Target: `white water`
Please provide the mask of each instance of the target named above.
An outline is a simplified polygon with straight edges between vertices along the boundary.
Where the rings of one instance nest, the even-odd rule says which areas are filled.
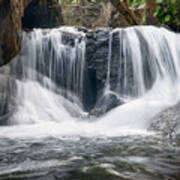
[[[124,72],[120,72],[119,76],[123,75],[124,77],[122,86],[118,83],[116,93],[120,93],[119,88],[123,88],[124,96],[131,100],[127,103],[114,109],[102,117],[97,119],[88,119],[83,117],[87,114],[81,110],[79,101],[81,101],[83,77],[83,70],[85,61],[84,57],[85,53],[85,41],[80,39],[84,39],[84,34],[76,31],[71,28],[65,28],[55,29],[46,33],[41,30],[35,30],[30,36],[25,35],[26,44],[23,49],[21,55],[22,70],[23,74],[19,80],[15,80],[17,88],[16,101],[16,110],[9,120],[9,124],[15,124],[15,126],[3,127],[0,128],[0,136],[17,137],[37,137],[51,135],[85,135],[104,135],[117,136],[129,133],[146,133],[146,130],[150,123],[151,118],[166,107],[176,104],[180,98],[180,66],[179,62],[180,58],[180,40],[180,35],[168,31],[162,28],[148,27],[136,27],[122,30],[116,29],[121,36],[123,30],[127,37],[121,42],[123,46],[121,50],[125,55],[123,60],[125,65]],[[142,55],[143,53],[140,47],[144,45],[139,41],[136,31],[138,31],[144,39],[150,53],[146,60],[148,60],[150,70],[153,76],[154,80],[152,87],[148,90],[145,86],[142,64],[144,60]],[[130,58],[133,66],[133,74],[134,86],[132,94],[126,93],[128,80],[126,76],[127,72],[127,58]],[[69,76],[63,83],[67,83],[67,89],[73,88],[74,95],[65,89],[61,89],[54,84],[55,72],[62,75],[59,77]],[[64,30],[76,35],[74,46],[62,44],[61,34]],[[12,71],[16,71],[19,67],[19,62],[15,60],[11,65],[2,70],[3,72],[2,79],[9,74],[15,79],[16,72],[11,75]],[[52,51],[47,55],[43,49],[48,47],[47,42],[51,42],[54,47]],[[48,72],[43,72],[47,64],[41,64],[43,58],[49,61]],[[41,73],[36,73],[36,63],[40,63],[40,67]],[[67,72],[63,72],[64,64],[69,63]],[[108,66],[108,74],[107,78],[110,78],[110,67],[111,63],[109,61]],[[107,85],[109,91],[110,84]],[[72,103],[66,99],[71,99]],[[111,81],[107,79],[108,84]],[[62,67],[59,69],[56,67]]]

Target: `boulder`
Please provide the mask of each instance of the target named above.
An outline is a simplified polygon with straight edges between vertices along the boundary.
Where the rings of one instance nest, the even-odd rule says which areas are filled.
[[[161,112],[156,116],[153,118],[149,126],[149,130],[153,131],[152,130],[164,135],[164,137],[174,138],[179,137],[180,139],[180,103],[177,104],[177,105],[170,107],[166,109],[162,112]]]
[[[123,99],[121,98],[116,94],[112,92],[107,92],[109,93],[104,93],[98,100],[95,106],[90,112],[89,114],[93,116],[101,116],[103,115],[110,110],[116,107],[125,103]]]

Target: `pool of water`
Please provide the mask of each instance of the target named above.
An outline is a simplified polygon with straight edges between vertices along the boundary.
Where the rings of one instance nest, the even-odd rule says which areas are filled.
[[[170,139],[154,134],[125,134],[117,137],[99,136],[90,136],[92,137],[76,135],[75,136],[51,135],[36,137],[15,137],[15,138],[1,134],[0,139],[0,179],[3,180],[78,180],[147,180],[176,180],[180,179],[180,141],[177,139]]]

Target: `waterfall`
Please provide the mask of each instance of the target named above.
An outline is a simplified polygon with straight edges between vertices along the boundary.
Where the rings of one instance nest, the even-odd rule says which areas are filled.
[[[107,71],[106,86],[105,91],[109,92],[111,88],[110,85],[110,67],[111,63],[112,51],[112,31],[109,36],[109,46],[108,51],[109,49],[108,56],[108,66]]]
[[[179,35],[177,35],[163,28],[156,28],[152,26],[144,27],[135,27],[123,29],[117,29],[113,30],[110,34],[109,41],[109,49],[107,79],[106,90],[113,89],[114,92],[125,98],[137,98],[142,96],[154,86],[157,82],[161,83],[163,81],[171,81],[174,85],[179,81],[180,75],[179,51],[177,49],[178,45],[178,41],[177,39]],[[112,52],[113,35],[119,33],[119,55],[117,59],[112,60]],[[112,83],[114,83],[115,88],[111,88],[110,76],[114,73],[115,68],[111,67],[113,63],[118,66],[117,77],[116,81]]]
[[[35,29],[31,32],[24,32],[23,35],[22,49],[19,55],[5,68],[7,72],[3,72],[1,76],[5,76],[5,87],[2,93],[3,95],[9,91],[5,97],[16,97],[3,100],[5,101],[9,101],[10,107],[5,107],[6,111],[9,108],[8,113],[14,109],[16,112],[7,122],[11,124],[18,123],[33,123],[45,120],[51,120],[60,121],[65,116],[69,117],[68,113],[64,113],[64,108],[68,106],[68,111],[75,116],[81,111],[82,106],[82,102],[85,59],[85,46],[84,33],[76,31],[74,28],[63,27],[58,29],[47,30]],[[55,109],[56,113],[53,112]]]
[[[43,86],[47,86],[48,89],[53,90],[51,84],[50,86],[48,80],[55,83],[56,85],[60,85],[61,89],[61,95],[74,102],[77,96],[81,102],[82,98],[83,90],[83,76],[85,59],[85,47],[84,34],[76,31],[72,28],[63,28],[51,30],[46,32],[39,29],[33,31],[29,33],[24,33],[23,37],[24,37],[22,45],[23,48],[20,57],[17,57],[21,60],[16,60],[15,67],[12,68],[16,71],[20,68],[18,63],[22,63],[22,73],[21,78],[40,82]],[[71,31],[71,34],[66,33],[64,32]]]
[[[0,73],[1,82],[0,86],[1,106],[1,125],[5,121],[9,122],[4,124],[34,124],[49,122],[58,122],[62,129],[66,125],[71,129],[68,131],[77,131],[81,132],[81,129],[106,132],[110,129],[118,128],[117,133],[120,128],[131,127],[136,129],[139,127],[147,128],[150,119],[161,110],[178,102],[180,97],[180,62],[179,35],[162,28],[148,27],[143,26],[141,27],[133,27],[122,29],[116,29],[109,32],[108,36],[108,48],[104,48],[108,53],[107,59],[102,59],[99,64],[93,67],[95,71],[93,75],[94,79],[93,84],[104,82],[103,90],[104,94],[113,93],[119,98],[124,99],[124,104],[113,110],[106,115],[90,123],[86,119],[91,120],[83,110],[84,109],[83,98],[85,97],[91,99],[92,97],[88,95],[87,90],[92,87],[88,85],[89,71],[90,65],[86,58],[89,51],[87,48],[87,38],[88,30],[79,30],[76,28],[64,27],[48,30],[35,29],[31,32],[23,32],[23,38],[22,49],[19,55],[8,65],[1,68]],[[108,98],[107,101],[100,103],[100,108],[106,103],[110,103]],[[105,73],[99,80],[97,75],[99,73]],[[98,95],[102,94],[102,89],[96,89]],[[99,71],[97,66],[105,66],[108,68],[101,68],[101,72]],[[101,40],[106,41],[104,36]],[[102,51],[99,56],[104,55]]]

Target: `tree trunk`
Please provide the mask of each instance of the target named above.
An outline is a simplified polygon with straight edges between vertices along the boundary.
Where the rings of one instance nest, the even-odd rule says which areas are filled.
[[[128,4],[127,1],[115,0],[110,0],[113,5],[117,10],[121,15],[122,13],[123,18],[127,21],[129,25],[140,25],[141,23],[140,19],[138,18],[134,12],[130,9]]]
[[[61,13],[61,8],[59,4],[58,5],[58,0],[0,0],[0,66],[5,64],[9,62],[20,50],[21,46],[21,38],[22,24],[24,25],[23,21],[24,22],[28,25],[27,28],[32,26],[33,29],[35,27],[41,27],[43,26],[48,28],[53,27],[59,26],[63,24],[63,19]],[[45,8],[40,6],[39,3],[43,3],[41,4],[46,3],[46,4]],[[32,19],[32,22],[37,22],[34,27],[32,25],[31,21]],[[33,9],[33,7],[31,10],[32,4],[36,6],[37,4],[37,7]],[[36,8],[37,12],[32,11]],[[35,19],[33,15],[31,18],[31,14],[34,15],[35,13]],[[30,10],[27,12],[28,8]]]

